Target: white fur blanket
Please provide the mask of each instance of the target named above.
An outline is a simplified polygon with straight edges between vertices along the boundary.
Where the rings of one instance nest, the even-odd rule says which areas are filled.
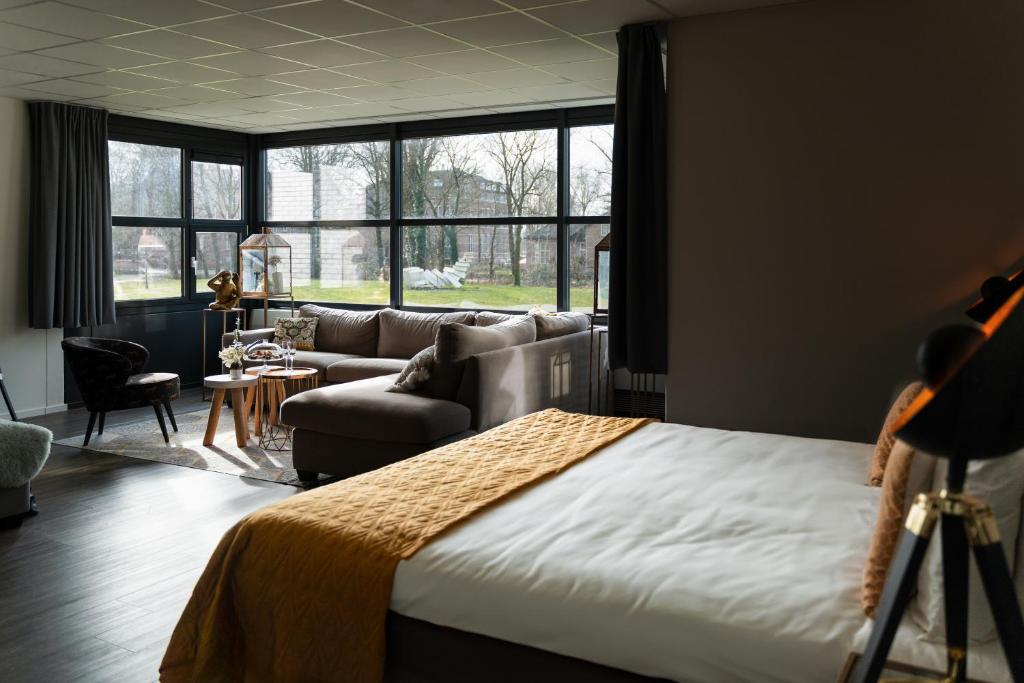
[[[41,469],[48,457],[53,436],[49,430],[36,425],[18,422],[0,421],[0,488],[18,488],[29,482]]]

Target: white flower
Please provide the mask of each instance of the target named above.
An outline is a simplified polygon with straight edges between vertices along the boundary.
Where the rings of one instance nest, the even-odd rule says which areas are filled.
[[[245,349],[240,345],[232,345],[220,351],[218,355],[225,366],[232,367],[236,365],[240,365],[245,356]]]

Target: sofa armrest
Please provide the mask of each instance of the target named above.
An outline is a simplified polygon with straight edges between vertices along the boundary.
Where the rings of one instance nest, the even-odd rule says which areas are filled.
[[[259,328],[261,329],[245,330],[241,331],[241,341],[245,346],[257,341],[269,341],[273,340],[275,328]],[[226,347],[233,343],[234,339],[232,332],[222,336],[222,347]]]
[[[472,414],[471,429],[483,431],[521,416],[551,407],[571,412],[586,412],[591,368],[589,360],[590,346],[590,331],[581,332],[480,354],[468,359],[457,398],[458,402],[469,407]]]

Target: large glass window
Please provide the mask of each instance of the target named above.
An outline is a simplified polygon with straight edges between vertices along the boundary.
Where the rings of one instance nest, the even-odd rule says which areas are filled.
[[[269,149],[266,153],[266,215],[268,221],[303,221],[387,219],[390,212],[390,146],[387,140],[352,144],[329,144]]]
[[[278,227],[273,231],[286,239],[292,247],[292,274],[293,290],[296,300],[303,301],[374,304],[386,305],[390,302],[389,265],[390,235],[388,226],[370,227]]]
[[[224,220],[237,221],[242,219],[242,169],[240,165],[198,161],[192,161],[192,206],[193,218],[198,219]]]
[[[574,311],[586,312],[594,310],[594,284],[595,248],[600,239],[607,235],[610,228],[609,224],[572,225],[569,229],[569,268],[570,308]]]
[[[239,241],[237,232],[218,232],[196,231],[195,236],[195,285],[197,293],[209,291],[208,284],[209,280],[223,270],[238,272],[238,245]]]
[[[571,128],[569,135],[570,146],[569,153],[570,166],[569,170],[570,214],[576,216],[604,216],[610,213],[613,126],[609,124]]]
[[[554,128],[445,137],[409,139],[402,142],[402,195],[404,216],[413,218],[554,216],[557,211],[557,134]]]
[[[159,218],[181,218],[181,150],[176,148],[116,141],[109,141],[108,146],[112,214],[116,216]]]
[[[141,227],[115,225],[112,229],[115,299],[119,301],[176,298],[182,296],[181,251],[181,227]]]

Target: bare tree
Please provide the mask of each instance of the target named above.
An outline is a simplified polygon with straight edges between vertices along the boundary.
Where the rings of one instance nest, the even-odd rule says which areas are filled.
[[[390,213],[390,145],[385,142],[370,142],[351,146],[352,161],[364,174],[367,188],[366,192],[367,218],[385,219]],[[384,243],[384,234],[389,228],[378,225],[375,229],[375,247],[376,253],[375,276],[383,274],[384,265],[387,261],[387,250]]]

